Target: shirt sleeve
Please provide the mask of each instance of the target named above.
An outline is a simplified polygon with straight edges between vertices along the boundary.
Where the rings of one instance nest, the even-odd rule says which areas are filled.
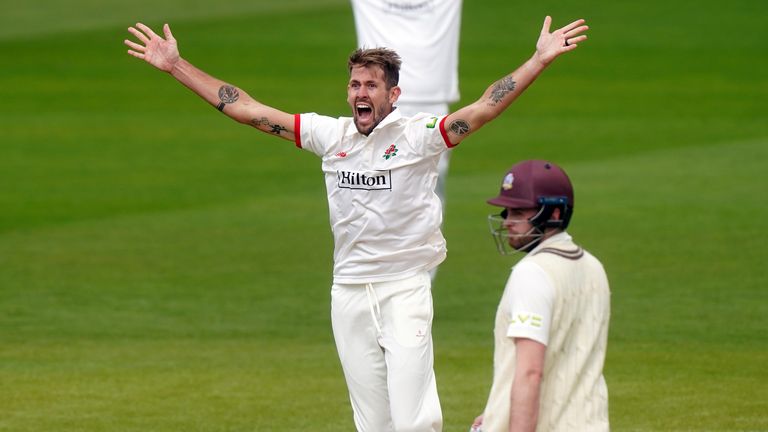
[[[432,114],[420,113],[410,119],[408,135],[415,151],[425,156],[433,156],[441,153],[453,147],[448,138],[444,123],[447,116],[437,116]]]
[[[547,345],[553,309],[555,291],[551,280],[541,267],[533,262],[524,260],[514,267],[507,288],[510,292],[509,300],[511,304],[509,308],[511,314],[509,327],[507,331],[507,337],[528,338]]]
[[[294,119],[295,135],[295,143],[297,147],[311,152],[319,156],[323,156],[333,144],[334,142],[338,141],[340,124],[338,119],[330,117],[319,115],[315,113],[306,113],[304,114],[296,114]]]

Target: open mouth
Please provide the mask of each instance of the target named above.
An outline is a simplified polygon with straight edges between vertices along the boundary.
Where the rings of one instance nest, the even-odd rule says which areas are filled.
[[[361,103],[357,104],[355,108],[356,112],[357,115],[360,120],[366,120],[371,118],[373,112],[372,107],[366,104],[359,104]]]

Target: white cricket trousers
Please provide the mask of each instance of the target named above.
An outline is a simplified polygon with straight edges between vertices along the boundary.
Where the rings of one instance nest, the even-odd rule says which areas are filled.
[[[356,427],[359,432],[439,432],[442,428],[442,417],[433,367],[433,348],[431,334],[433,314],[430,275],[425,271],[404,280],[367,284],[333,284],[332,289],[332,324],[336,345],[348,387]]]

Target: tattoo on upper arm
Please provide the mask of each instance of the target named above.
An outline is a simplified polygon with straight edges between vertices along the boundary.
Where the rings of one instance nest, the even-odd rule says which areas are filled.
[[[218,95],[221,102],[217,105],[217,109],[222,112],[226,104],[230,104],[236,102],[239,98],[239,94],[238,90],[234,86],[228,85],[224,85],[219,88]]]
[[[289,130],[281,125],[275,123],[271,123],[268,118],[262,116],[259,120],[255,118],[251,120],[251,124],[261,130],[278,135],[279,135],[283,132],[287,132]],[[261,126],[267,126],[265,128]]]
[[[449,126],[450,131],[457,135],[463,135],[467,134],[470,130],[470,126],[468,122],[461,119],[459,119],[452,122]]]
[[[506,76],[500,80],[495,83],[491,92],[490,98],[494,105],[500,102],[508,93],[513,91],[516,87],[516,83],[514,79],[510,76]]]

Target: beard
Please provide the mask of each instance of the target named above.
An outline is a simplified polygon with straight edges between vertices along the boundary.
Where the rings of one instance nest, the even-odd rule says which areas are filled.
[[[536,228],[531,228],[531,230],[524,234],[509,234],[508,243],[510,247],[519,252],[529,252],[533,249],[543,240],[544,234],[542,231]]]
[[[354,120],[355,125],[359,133],[365,136],[367,136],[373,131],[380,121],[374,121],[374,123],[365,128],[362,127],[359,123],[357,117],[355,117]]]

